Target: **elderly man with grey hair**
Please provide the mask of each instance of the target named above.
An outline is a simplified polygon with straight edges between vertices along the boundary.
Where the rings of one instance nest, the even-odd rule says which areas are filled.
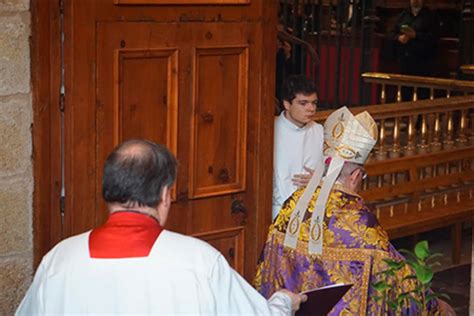
[[[165,147],[143,140],[132,140],[119,145],[106,160],[103,179],[103,196],[111,214],[105,224],[90,231],[62,241],[43,258],[30,288],[17,311],[16,315],[115,314],[147,314],[172,315],[176,314],[213,315],[243,314],[248,315],[290,315],[296,310],[304,297],[286,290],[280,291],[267,300],[257,292],[239,275],[229,265],[219,252],[203,241],[168,231],[163,228],[167,220],[171,202],[170,192],[176,176],[176,160]]]
[[[359,194],[362,181],[366,176],[364,164],[377,139],[378,133],[376,123],[368,113],[364,112],[354,116],[348,108],[344,107],[333,112],[326,121],[324,127],[324,142],[327,167],[318,166],[307,186],[294,192],[284,203],[277,217],[270,227],[255,279],[255,287],[266,297],[270,297],[280,289],[284,288],[297,292],[309,291],[316,288],[340,284],[352,284],[351,288],[333,308],[328,315],[449,315],[450,307],[440,300],[430,300],[426,306],[419,306],[403,294],[415,290],[418,285],[410,276],[414,271],[407,265],[392,275],[382,273],[387,267],[386,259],[402,262],[403,258],[390,243],[388,236]],[[399,297],[405,298],[399,312],[390,313],[388,307],[390,301]],[[375,284],[383,281],[392,290],[385,296],[379,298]],[[412,298],[420,298],[418,293],[412,293]]]

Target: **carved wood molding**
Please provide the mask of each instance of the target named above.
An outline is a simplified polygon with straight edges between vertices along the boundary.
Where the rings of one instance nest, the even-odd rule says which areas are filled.
[[[225,47],[200,47],[195,49],[193,81],[193,113],[191,127],[191,147],[189,184],[190,192],[190,197],[194,198],[214,196],[244,191],[246,187],[246,167],[247,121],[248,95],[249,55],[247,46],[227,46]],[[215,124],[224,122],[216,122],[219,114],[219,106],[232,106],[232,104],[223,105],[215,104],[208,105],[214,108],[216,113],[209,111],[205,113],[200,113],[203,109],[199,108],[204,106],[200,93],[201,86],[206,82],[200,82],[200,77],[201,71],[209,71],[200,65],[201,57],[210,57],[233,56],[237,56],[237,84],[236,91],[237,100],[229,100],[229,102],[234,102],[237,109],[235,117],[226,118],[225,124],[230,125],[234,123],[236,132],[233,139],[234,143],[223,144],[229,146],[235,146],[235,155],[230,163],[235,164],[235,170],[220,167],[216,168],[212,165],[206,167],[210,174],[215,174],[221,181],[221,183],[207,184],[199,183],[201,179],[198,174],[199,168],[199,159],[203,159],[199,153],[200,149],[200,144],[199,144],[201,129],[208,128]],[[225,67],[224,61],[215,59],[221,67]],[[229,147],[221,148],[215,149],[224,151]]]
[[[178,63],[178,50],[175,48],[165,48],[161,49],[121,49],[115,51],[115,61],[114,82],[115,86],[114,93],[114,147],[123,141],[121,124],[122,118],[122,104],[121,100],[123,85],[123,65],[124,61],[134,59],[166,58],[168,65],[168,73],[166,74],[167,88],[167,98],[166,103],[167,111],[166,124],[167,128],[166,135],[166,145],[173,154],[177,155],[177,124],[178,102],[178,77],[177,73]]]
[[[114,91],[113,114],[113,142],[115,147],[124,140],[122,123],[124,119],[123,102],[123,90],[127,89],[123,83],[124,71],[123,67],[126,60],[142,59],[146,60],[157,59],[165,59],[167,64],[167,72],[162,74],[156,73],[157,77],[161,75],[165,77],[167,85],[166,90],[166,100],[163,101],[166,103],[166,137],[165,144],[174,155],[177,156],[178,128],[178,48],[161,48],[159,49],[119,49],[114,52]],[[171,192],[172,202],[176,201],[176,189],[174,186]],[[149,119],[158,121],[164,118],[152,117]],[[154,142],[159,140],[152,139]]]

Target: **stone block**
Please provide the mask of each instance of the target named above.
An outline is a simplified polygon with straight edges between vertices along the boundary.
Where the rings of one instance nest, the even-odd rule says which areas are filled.
[[[29,13],[19,14],[11,16],[0,16],[0,96],[3,96],[18,93],[28,93],[30,90],[30,64],[29,41],[30,30]]]
[[[0,0],[0,12],[10,12],[27,11],[29,8],[29,0]]]
[[[31,258],[26,256],[19,256],[14,258],[0,259],[0,315],[13,315],[17,307],[20,303],[30,284],[31,280],[32,269]]]
[[[18,95],[14,97],[4,98],[0,98],[0,177],[11,176],[17,174],[23,174],[31,165],[32,142],[31,137],[32,112],[30,95]]]
[[[1,181],[0,196],[0,257],[26,251],[31,251],[32,247],[32,226],[31,215],[32,211],[31,206],[32,202],[32,184],[27,180],[17,180],[13,181]]]

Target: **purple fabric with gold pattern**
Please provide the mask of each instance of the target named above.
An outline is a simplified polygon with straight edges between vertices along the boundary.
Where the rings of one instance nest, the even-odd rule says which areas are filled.
[[[331,311],[330,315],[387,315],[387,302],[382,300],[376,301],[372,284],[385,278],[379,273],[388,267],[382,259],[404,259],[390,243],[386,233],[360,197],[352,192],[345,192],[341,186],[336,183],[327,203],[324,224],[324,242],[322,255],[309,255],[307,246],[310,221],[315,201],[319,193],[319,189],[314,193],[305,214],[296,249],[290,249],[283,246],[286,231],[291,214],[303,190],[296,191],[284,204],[278,216],[270,227],[268,237],[257,270],[255,285],[258,291],[267,298],[279,289],[284,288],[297,292],[337,283],[350,283],[355,284]],[[412,280],[401,280],[406,276],[413,273],[407,268],[401,270],[399,274],[384,281],[392,285],[396,296],[411,289],[415,286]],[[403,315],[422,315],[414,303],[407,302]],[[432,301],[427,311],[429,315],[438,315],[436,300]]]

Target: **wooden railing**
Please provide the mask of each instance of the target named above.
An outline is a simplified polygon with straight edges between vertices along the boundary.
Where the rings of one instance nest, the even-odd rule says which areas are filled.
[[[372,208],[391,238],[396,238],[418,233],[440,227],[453,225],[453,260],[458,263],[460,254],[461,222],[472,220],[474,209],[474,94],[456,97],[356,107],[350,108],[354,114],[367,111],[374,117],[379,129],[379,138],[378,143],[365,166],[368,176],[363,185],[362,195]],[[315,120],[322,123],[332,111],[317,112]]]
[[[464,65],[460,67],[462,72],[466,74],[473,75],[474,75],[474,65]]]
[[[420,90],[424,89],[427,92],[425,98],[433,99],[441,97],[444,98],[448,98],[454,95],[465,95],[474,93],[474,81],[468,81],[449,79],[424,77],[395,74],[370,72],[362,74],[362,77],[365,83],[374,84],[378,86],[379,90],[379,103],[383,104],[391,102],[401,102],[403,97],[404,101],[411,100],[416,101],[420,99],[419,94]],[[395,88],[396,92],[390,101],[388,91],[391,88]],[[405,95],[409,92],[409,96]]]
[[[473,123],[474,119],[474,96],[462,96],[457,97],[427,100],[358,107],[350,108],[354,115],[366,110],[373,116],[377,123],[379,130],[379,136],[378,143],[370,160],[384,160],[388,158],[395,158],[452,149],[456,146],[472,145],[474,141]],[[315,120],[322,123],[333,110],[329,110],[316,113]]]

